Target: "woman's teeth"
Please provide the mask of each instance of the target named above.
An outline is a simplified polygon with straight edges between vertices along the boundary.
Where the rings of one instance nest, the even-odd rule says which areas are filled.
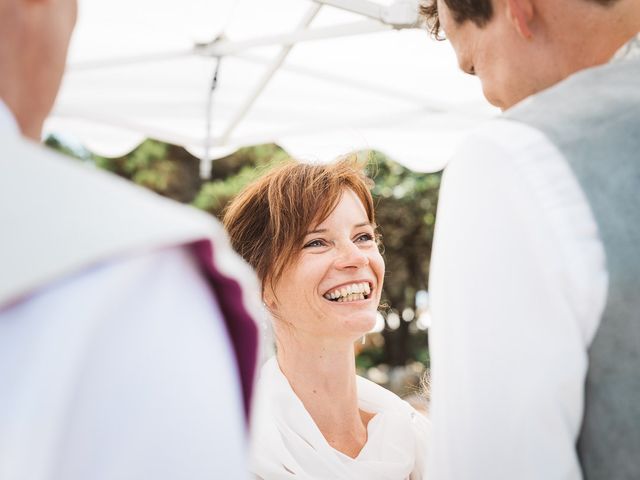
[[[363,300],[371,293],[369,283],[365,282],[364,283],[354,284],[340,288],[325,294],[324,297],[329,300],[340,302],[345,302]]]
[[[341,297],[334,301],[340,302],[338,303],[360,300],[364,300],[365,298],[364,294],[350,294],[345,297]]]

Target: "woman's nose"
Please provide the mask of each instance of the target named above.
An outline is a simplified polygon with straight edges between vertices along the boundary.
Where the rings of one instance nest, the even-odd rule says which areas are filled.
[[[335,264],[339,268],[360,268],[368,265],[369,261],[367,255],[358,246],[351,242],[349,242],[339,248],[339,254]]]

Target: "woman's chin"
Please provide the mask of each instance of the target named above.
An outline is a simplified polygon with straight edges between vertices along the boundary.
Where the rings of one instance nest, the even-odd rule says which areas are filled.
[[[352,338],[356,340],[369,332],[374,328],[376,321],[376,317],[377,311],[373,312],[360,312],[342,319],[341,323],[345,331],[349,333]]]

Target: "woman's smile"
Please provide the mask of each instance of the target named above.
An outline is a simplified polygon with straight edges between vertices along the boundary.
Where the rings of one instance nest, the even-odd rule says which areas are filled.
[[[372,284],[368,281],[356,281],[352,283],[347,283],[338,287],[334,287],[322,296],[327,300],[337,303],[348,303],[365,300],[369,300],[372,290]]]

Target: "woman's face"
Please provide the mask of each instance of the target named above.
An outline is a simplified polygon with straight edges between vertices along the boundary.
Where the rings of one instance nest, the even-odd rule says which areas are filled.
[[[304,239],[301,253],[296,263],[287,267],[274,289],[273,294],[264,299],[279,319],[290,325],[299,334],[307,333],[314,336],[356,339],[374,326],[384,278],[385,266],[374,237],[374,228],[370,223],[363,204],[352,190],[345,189],[335,209],[321,224],[311,227]]]

